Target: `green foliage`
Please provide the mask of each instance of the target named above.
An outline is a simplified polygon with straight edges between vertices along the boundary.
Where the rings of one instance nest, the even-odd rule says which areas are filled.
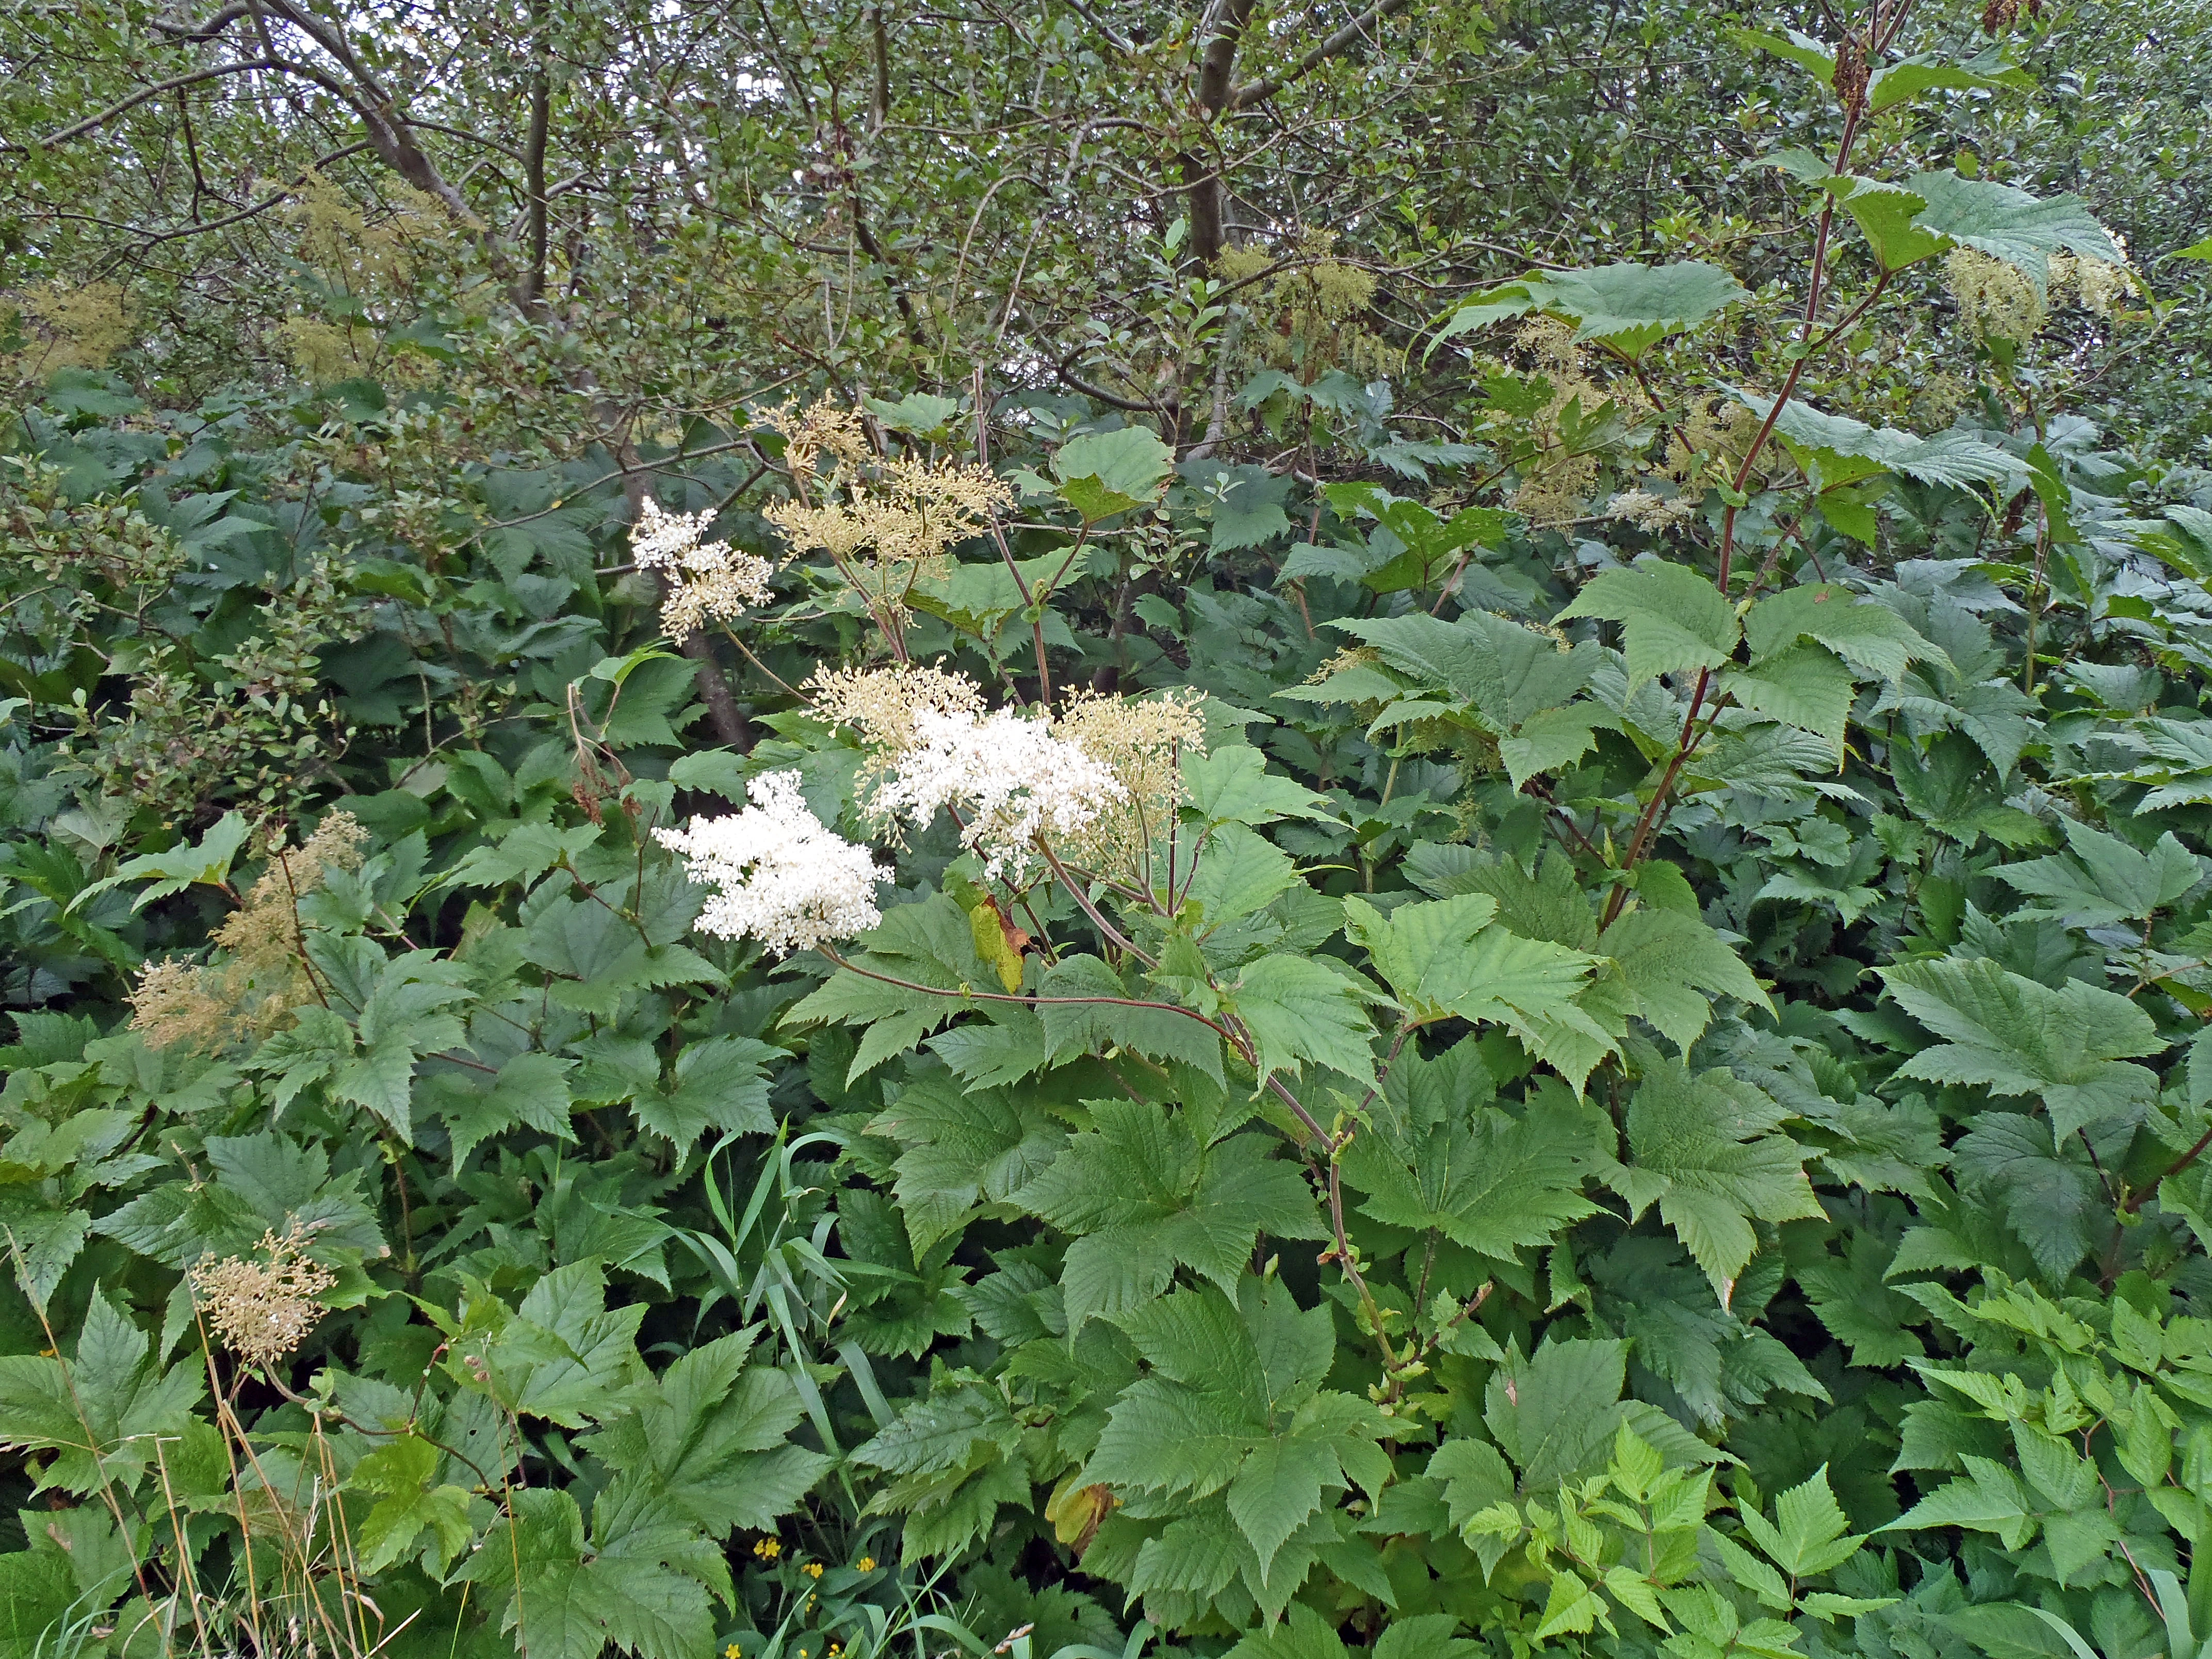
[[[422,70],[419,33],[315,13],[261,19],[315,63],[281,110],[174,20],[94,9],[0,23],[4,101],[31,141],[3,203],[0,372],[22,391],[0,472],[0,1648],[661,1659],[2203,1659],[2212,1577],[2212,495],[2155,440],[2203,421],[2190,381],[2185,268],[2200,227],[2069,158],[2088,128],[2022,112],[2087,96],[2111,20],[1849,9],[1717,39],[1674,4],[1621,15],[1412,13],[1304,43],[1286,16],[1203,34],[1193,15],[1048,7],[988,23],[829,7],[697,21],[590,11],[446,23],[447,79]],[[276,177],[358,119],[360,146],[298,179],[217,251],[206,180]],[[1628,168],[1553,53],[1604,81],[1637,58],[1620,103],[1682,164]],[[698,515],[690,562],[635,531],[649,500]],[[2107,225],[2187,257],[2130,270]],[[64,130],[109,109],[105,173]],[[645,118],[637,65],[672,64],[665,110]]]
[[[1727,270],[1704,262],[1692,261],[1653,269],[1633,264],[1617,264],[1589,270],[1528,278],[1473,296],[1447,318],[1437,337],[1444,340],[1505,318],[1540,310],[1576,324],[1576,338],[1599,341],[1629,359],[1638,358],[1669,335],[1696,327],[1748,295]]]

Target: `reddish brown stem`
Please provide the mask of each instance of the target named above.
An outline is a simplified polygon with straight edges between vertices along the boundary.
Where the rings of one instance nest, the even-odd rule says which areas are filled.
[[[2191,1148],[2141,1191],[2130,1196],[2122,1207],[2129,1213],[2137,1212],[2155,1195],[2163,1181],[2180,1173],[2200,1158],[2208,1149],[2212,1149],[2212,1129],[2209,1129]]]
[[[1782,411],[1793,397],[1810,359],[1877,299],[1887,278],[1883,276],[1873,295],[1825,334],[1815,336],[1824,289],[1835,208],[1833,197],[1825,200],[1818,220],[1800,348],[1786,377],[1731,479],[1730,496],[1741,499]],[[1638,817],[1620,866],[1624,872],[1635,868],[1663,818],[1682,768],[1698,738],[1698,722],[1712,685],[1713,670],[1700,668],[1678,744],[1650,799]],[[1723,513],[1716,583],[1725,599],[1730,578],[1739,507],[1732,499]],[[1833,170],[1842,173],[1857,135],[1863,105],[1856,102],[1848,108]],[[1618,883],[1608,897],[1601,925],[1611,925],[1625,906],[1630,889]],[[1887,36],[1877,35],[1886,44],[1901,23],[1905,8],[1900,6]]]

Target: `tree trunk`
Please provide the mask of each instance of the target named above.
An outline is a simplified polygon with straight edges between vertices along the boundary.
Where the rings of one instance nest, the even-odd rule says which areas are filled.
[[[1205,124],[1208,149],[1217,159],[1222,151],[1215,125],[1231,101],[1237,52],[1257,0],[1210,0],[1202,22],[1197,100]],[[1193,145],[1176,157],[1190,228],[1189,258],[1199,269],[1209,268],[1222,251],[1227,190],[1219,163]]]
[[[527,198],[527,269],[520,287],[520,302],[527,308],[541,302],[544,292],[548,251],[548,207],[545,176],[545,157],[550,126],[550,78],[545,28],[545,0],[533,0],[530,9],[532,64],[530,88],[530,112],[524,155]]]

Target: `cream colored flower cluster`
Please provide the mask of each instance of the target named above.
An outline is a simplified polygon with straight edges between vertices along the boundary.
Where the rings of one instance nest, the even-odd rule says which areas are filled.
[[[1137,872],[1150,839],[1172,823],[1182,799],[1180,756],[1206,753],[1201,695],[1190,690],[1140,702],[1080,692],[1048,720],[1005,709],[987,715],[981,687],[963,674],[906,664],[896,667],[820,672],[807,684],[818,715],[857,732],[871,752],[860,776],[869,813],[896,838],[906,826],[925,824],[943,807],[957,814],[966,844],[983,856],[989,877],[1024,880],[1039,860],[1031,855],[1040,836],[1066,860],[1127,876]]]
[[[908,600],[915,583],[946,574],[955,544],[990,530],[997,514],[1015,499],[1010,487],[983,467],[878,455],[856,411],[819,402],[801,411],[790,404],[763,414],[762,422],[783,435],[790,496],[766,506],[763,515],[785,534],[795,558],[818,552],[828,555],[843,581],[865,603],[875,622],[895,642],[902,637],[909,617]]]
[[[1109,769],[1124,790],[1120,805],[1101,812],[1078,839],[1074,850],[1079,860],[1140,888],[1150,887],[1151,854],[1157,841],[1174,827],[1185,797],[1180,764],[1186,757],[1204,757],[1207,748],[1202,693],[1188,688],[1140,701],[1083,692],[1072,698],[1054,721],[1054,732]]]
[[[1946,276],[1963,326],[1983,339],[2000,338],[2021,344],[2033,338],[2044,325],[2051,306],[2063,303],[2069,294],[2093,314],[2109,320],[2120,315],[2139,286],[2127,265],[2060,251],[2049,256],[2047,281],[2041,289],[2009,263],[1968,248],[1957,247],[1946,257]],[[2115,234],[2112,240],[2124,255],[2124,241]]]
[[[661,611],[663,625],[678,642],[702,629],[710,620],[730,621],[767,598],[773,568],[764,558],[734,549],[728,542],[701,539],[715,514],[710,509],[690,514],[666,512],[649,497],[642,501],[639,518],[631,530],[632,556],[640,566],[661,571],[668,584]]]
[[[196,1306],[210,1318],[222,1342],[248,1364],[271,1367],[296,1347],[324,1310],[319,1297],[336,1285],[336,1275],[307,1255],[310,1240],[307,1228],[294,1219],[283,1238],[266,1230],[259,1247],[268,1258],[265,1263],[242,1257],[217,1259],[208,1254],[186,1272]]]
[[[989,528],[995,513],[1013,500],[1011,489],[982,469],[884,459],[866,467],[848,465],[816,499],[791,499],[770,504],[763,514],[786,534],[794,556],[826,552],[846,582],[860,594],[886,632],[898,637],[906,627],[908,593],[915,581],[946,574],[951,547]]]
[[[696,923],[700,931],[721,938],[756,938],[770,951],[784,954],[869,930],[882,919],[873,900],[877,886],[892,877],[889,867],[877,863],[866,848],[846,841],[823,825],[802,799],[800,774],[785,770],[757,777],[748,787],[749,804],[736,814],[696,821],[684,830],[656,830],[659,842],[684,855],[690,878],[717,890]]]
[[[903,665],[884,668],[818,670],[805,684],[816,714],[831,724],[850,727],[860,733],[880,768],[913,744],[917,715],[922,712],[981,714],[985,706],[980,687],[965,675],[930,666]]]
[[[1057,719],[1006,708],[987,713],[981,687],[963,675],[933,667],[902,665],[878,668],[820,670],[805,684],[817,716],[856,732],[869,751],[857,785],[865,815],[892,842],[950,811],[988,879],[1024,884],[1048,862],[1044,848],[1076,866],[1121,877],[1140,870],[1152,840],[1172,823],[1182,799],[1180,757],[1206,752],[1200,694],[1189,691],[1139,702],[1088,695],[1075,697]],[[691,878],[718,889],[697,926],[709,934],[758,939],[774,951],[790,951],[867,930],[881,920],[872,896],[892,872],[823,825],[800,799],[798,773],[784,771],[754,780],[744,811],[656,836],[687,859]]]
[[[349,813],[334,810],[301,847],[286,848],[279,830],[267,844],[270,862],[238,909],[215,932],[214,941],[228,956],[220,964],[198,965],[177,958],[148,966],[131,994],[132,1026],[152,1048],[181,1046],[191,1052],[214,1052],[244,1036],[266,1035],[290,1023],[294,1010],[318,993],[306,959],[298,908],[300,901],[322,887],[331,871],[351,872],[361,867],[369,832]]]
[[[1664,498],[1638,487],[1613,495],[1604,511],[1606,518],[1631,524],[1654,535],[1673,530],[1696,515],[1701,498],[1687,492]]]
[[[2051,256],[2051,283],[2055,290],[2070,286],[2085,309],[2103,319],[2113,319],[2122,313],[2128,301],[2138,292],[2138,284],[2128,266],[2090,257],[2061,253]],[[2124,257],[2126,250],[2124,238],[2114,231],[2110,238]]]
[[[1966,331],[1984,340],[1996,338],[2021,343],[2033,339],[2041,328],[2048,313],[2048,294],[2009,262],[1963,246],[1952,248],[1946,257],[1946,282],[1957,307],[1960,322]]]

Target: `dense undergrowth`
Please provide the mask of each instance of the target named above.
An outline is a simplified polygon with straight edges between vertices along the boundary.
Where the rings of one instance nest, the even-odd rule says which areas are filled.
[[[1569,1650],[1690,1659],[2197,1659],[2212,1619],[2212,493],[2068,406],[2069,380],[2112,337],[2160,325],[2153,288],[2082,205],[1964,176],[1875,118],[1941,94],[2013,90],[2001,57],[1899,58],[1877,12],[1869,41],[1753,36],[1835,94],[1826,128],[1771,158],[1798,194],[1797,265],[1748,289],[1714,257],[1537,273],[1456,301],[1418,339],[1370,332],[1374,278],[1314,247],[1273,267],[1159,265],[1224,364],[1215,434],[1180,446],[1090,399],[996,382],[785,404],[566,453],[471,363],[470,319],[352,319],[419,349],[409,374],[231,392],[185,410],[90,368],[40,374],[0,462],[0,975],[15,1030],[0,1105],[0,1436],[12,1522],[0,1563],[5,1650],[866,1659],[878,1653],[1417,1659]],[[1401,416],[1391,365],[1455,380],[1463,419]]]

